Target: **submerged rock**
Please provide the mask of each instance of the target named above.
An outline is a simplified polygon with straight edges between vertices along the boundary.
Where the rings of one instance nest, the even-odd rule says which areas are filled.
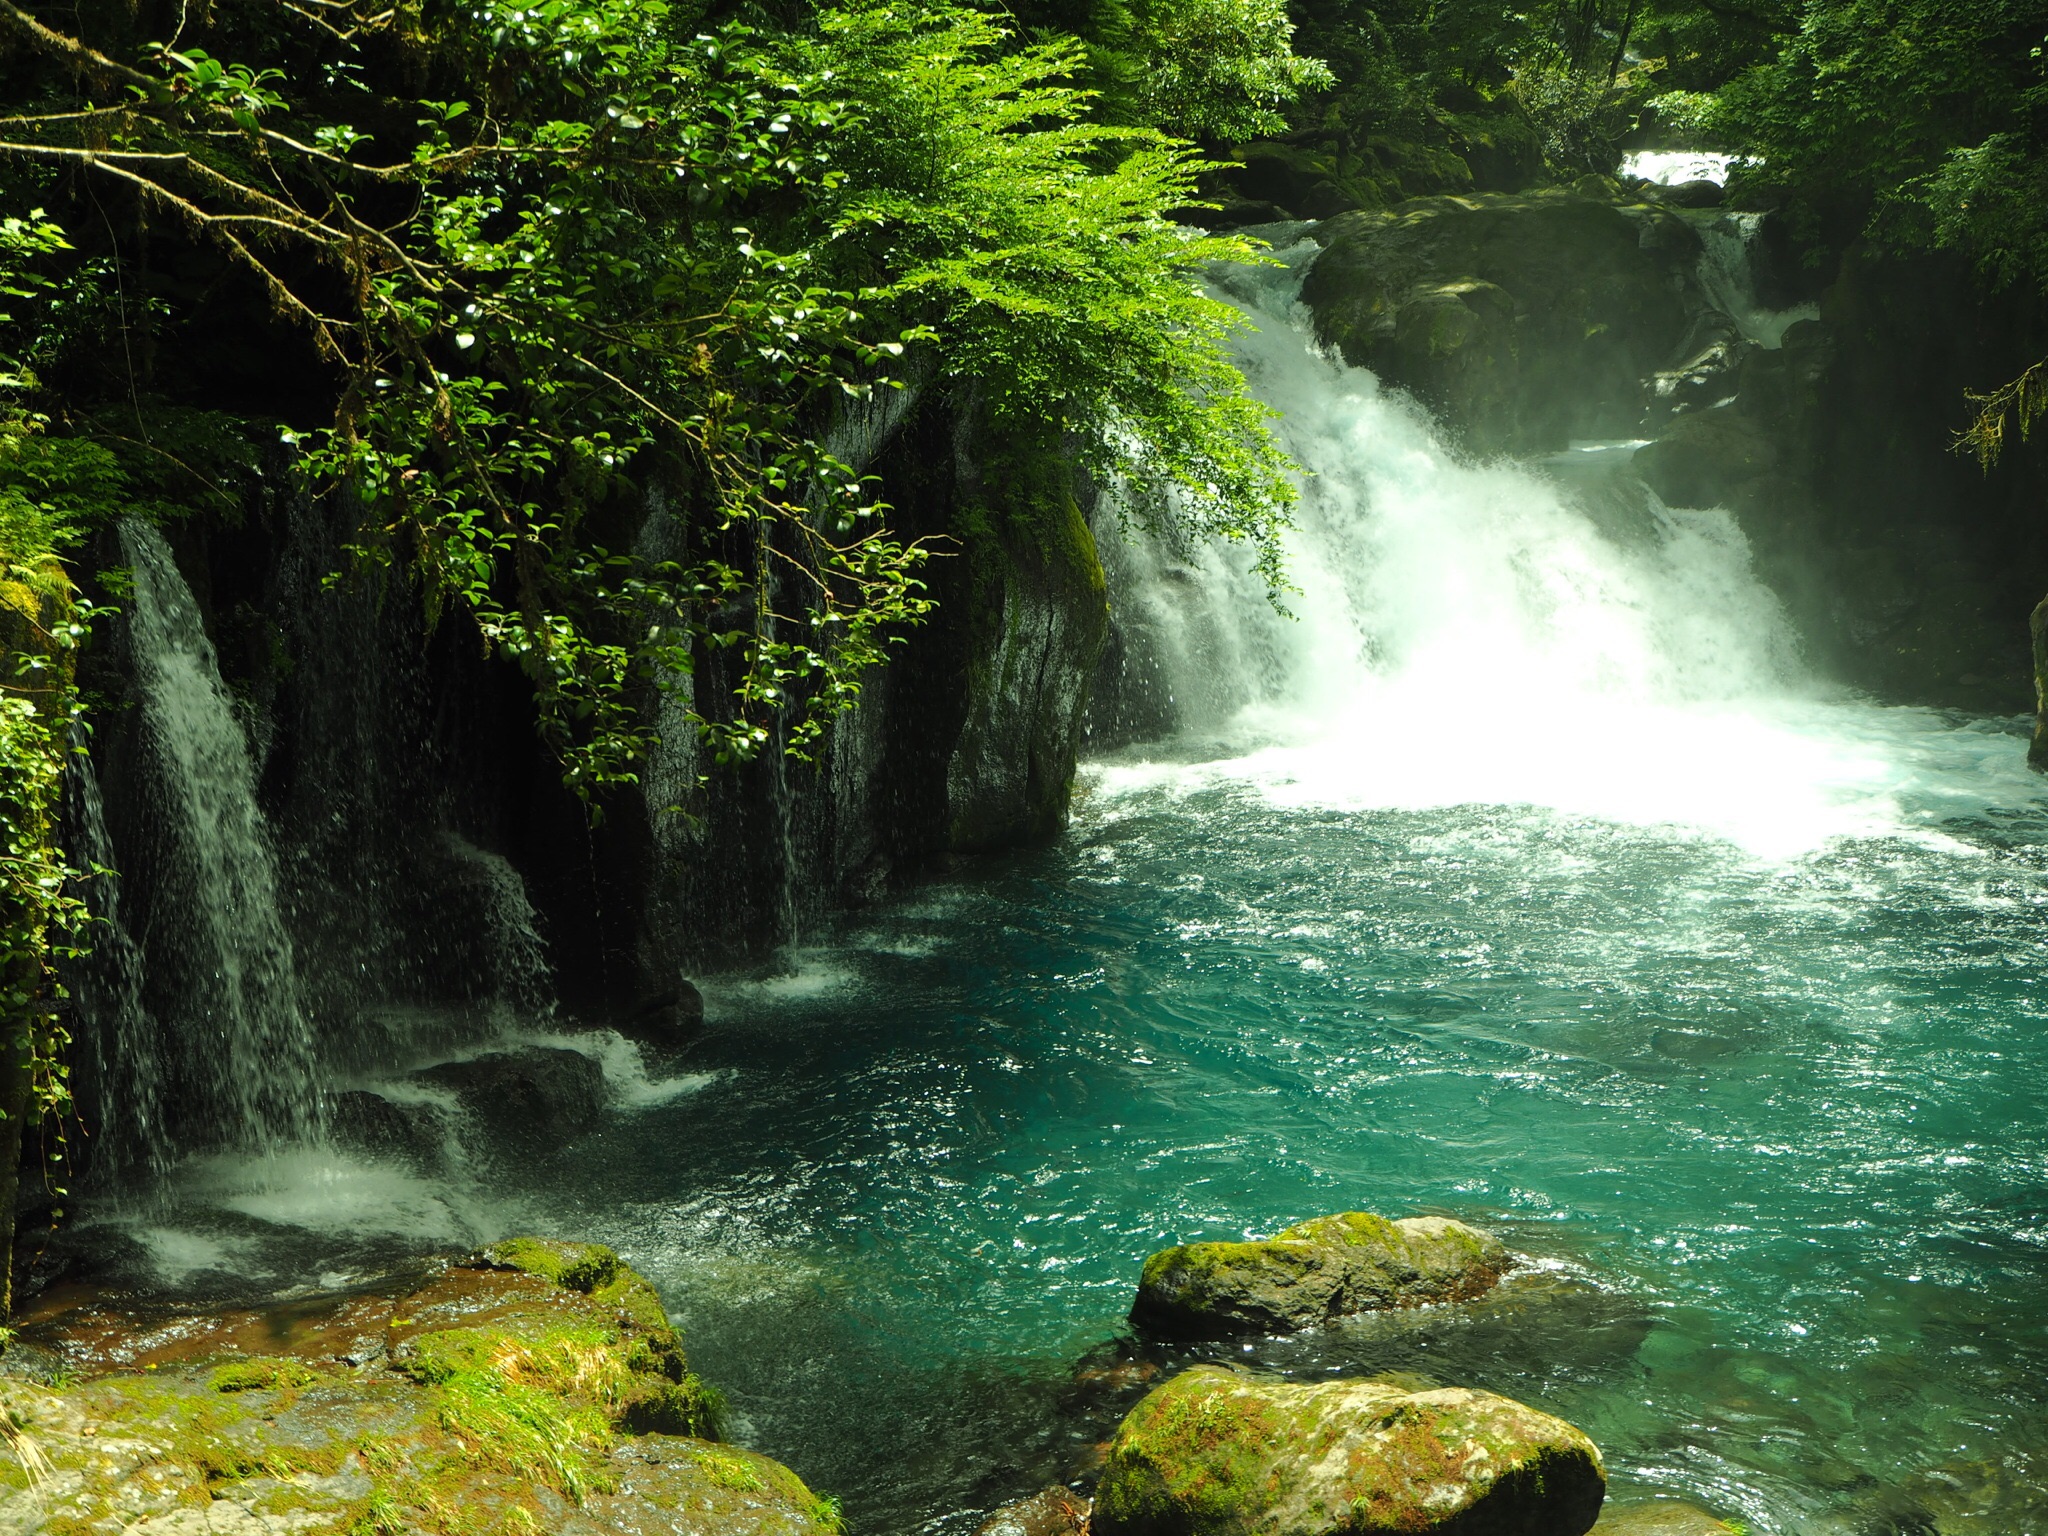
[[[1287,1331],[1317,1326],[1351,1313],[1472,1298],[1491,1289],[1514,1261],[1503,1244],[1488,1234],[1449,1218],[1419,1217],[1395,1221],[1363,1213],[1346,1213],[1299,1223],[1264,1241],[1191,1243],[1156,1253],[1146,1261],[1130,1320],[1150,1332],[1198,1338]]]
[[[1089,1528],[1090,1502],[1064,1487],[1054,1487],[1000,1509],[977,1529],[975,1536],[1085,1536]]]
[[[0,1472],[0,1533],[54,1530],[169,1536],[225,1531],[300,1536],[371,1532],[541,1531],[579,1536],[833,1536],[838,1510],[770,1458],[715,1441],[716,1396],[695,1377],[651,1287],[606,1248],[525,1238],[382,1290],[190,1320],[159,1318],[131,1333],[126,1368],[59,1389],[17,1380],[0,1384],[0,1401],[15,1427],[13,1477]],[[94,1317],[38,1324],[57,1356],[86,1367],[113,1354]],[[666,1433],[634,1433],[649,1404],[658,1404]],[[67,1349],[70,1335],[92,1341],[85,1352]]]
[[[1661,1499],[1617,1507],[1607,1506],[1593,1528],[1594,1536],[1741,1536],[1743,1527],[1712,1515],[1692,1504],[1678,1500]]]
[[[529,1046],[436,1065],[414,1075],[418,1081],[452,1091],[465,1114],[493,1136],[528,1151],[547,1151],[594,1128],[602,1114],[607,1097],[602,1068],[590,1057],[573,1050]]]
[[[1198,1366],[1153,1392],[1125,1419],[1110,1447],[1093,1511],[1092,1536],[1361,1536],[1371,1533],[1482,1533],[1488,1536],[1580,1536],[1594,1525],[1604,1497],[1606,1476],[1598,1450],[1584,1434],[1562,1421],[1495,1394],[1454,1388],[1410,1392],[1385,1381],[1359,1380],[1303,1384]]]

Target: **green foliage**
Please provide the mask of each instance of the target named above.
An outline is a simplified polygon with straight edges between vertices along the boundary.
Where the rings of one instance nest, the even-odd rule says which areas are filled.
[[[1632,128],[1650,96],[1650,80],[1657,66],[1653,63],[1611,72],[1605,66],[1587,67],[1558,47],[1532,47],[1517,61],[1513,89],[1544,133],[1545,160],[1560,175],[1612,174],[1619,163],[1621,138]]]
[[[42,297],[55,284],[41,265],[48,258],[70,247],[61,230],[39,207],[25,215],[0,218],[0,305]],[[0,348],[0,392],[30,387],[34,381],[19,356]],[[10,335],[22,324],[15,314],[0,310],[0,335]]]
[[[58,840],[63,774],[80,710],[74,675],[75,654],[88,632],[89,614],[77,601],[58,553],[76,538],[80,502],[88,504],[108,479],[105,454],[43,438],[28,420],[0,418],[0,721],[0,1049],[26,1064],[28,1092],[25,1109],[31,1124],[69,1104],[62,988],[49,964],[53,955],[76,954],[88,920],[77,872],[66,863]]]
[[[1284,108],[1303,92],[1335,83],[1327,64],[1293,52],[1295,28],[1284,0],[1139,0],[1110,10],[1088,55],[1090,64],[1121,120],[1153,125],[1173,134],[1227,141],[1285,131]]]
[[[1716,125],[1758,159],[1744,174],[1748,187],[1778,191],[1812,219],[1846,221],[1880,218],[1892,239],[1924,241],[1940,237],[1928,198],[1950,203],[1949,236],[1964,235],[1969,220],[1955,220],[1955,195],[1993,164],[2006,171],[2039,151],[2031,126],[2043,99],[2042,45],[2048,22],[2033,0],[1815,0],[1786,34],[1776,57],[1723,87]]]
[[[1777,56],[1722,88],[1706,125],[1752,157],[1740,176],[1743,190],[1777,197],[1810,232],[1840,236],[1867,230],[1896,248],[1957,249],[1994,286],[2025,283],[2048,289],[2048,12],[2035,0],[1813,0],[1787,31]],[[2007,442],[2009,422],[2024,434],[2048,401],[2037,369],[1974,399],[1980,414],[1958,443],[1989,464]]]
[[[1236,315],[1196,286],[1204,262],[1254,259],[1243,241],[1195,233],[1162,217],[1166,210],[1195,201],[1201,162],[1159,134],[1086,120],[1087,96],[1072,83],[1081,55],[1072,42],[1042,43],[1004,54],[1005,30],[976,11],[872,6],[827,13],[822,38],[802,57],[847,79],[854,119],[839,156],[848,174],[832,195],[830,245],[846,281],[865,280],[868,302],[897,321],[928,320],[939,372],[969,400],[998,438],[1067,443],[1087,469],[1128,480],[1147,515],[1193,533],[1249,542],[1270,584],[1281,584],[1277,539],[1293,495],[1285,462],[1221,344]]]
[[[895,391],[907,353],[937,360],[943,395],[1007,424],[1074,436],[1088,468],[1127,472],[1187,527],[1260,542],[1268,574],[1289,491],[1280,459],[1219,345],[1227,313],[1190,292],[1200,264],[1240,248],[1189,236],[1163,216],[1195,199],[1199,162],[1148,128],[1092,123],[1075,42],[1017,43],[985,15],[941,6],[828,10],[769,34],[734,21],[708,31],[658,0],[493,0],[464,10],[178,11],[144,0],[131,28],[133,64],[10,10],[4,17],[39,56],[38,106],[0,126],[0,157],[45,186],[62,172],[211,258],[307,340],[336,405],[332,424],[288,430],[310,482],[358,508],[358,556],[417,585],[431,619],[458,612],[534,681],[542,731],[582,795],[637,778],[666,689],[720,762],[781,748],[807,755],[906,627],[925,616],[924,545],[895,531],[875,492],[825,447],[835,418]],[[1116,110],[1191,131],[1238,131],[1270,124],[1280,101],[1321,74],[1292,50],[1278,0],[1204,0],[1123,10],[1117,35],[1147,60]],[[131,314],[119,252],[77,261],[128,328],[192,323],[138,303]],[[727,693],[691,682],[710,663]]]

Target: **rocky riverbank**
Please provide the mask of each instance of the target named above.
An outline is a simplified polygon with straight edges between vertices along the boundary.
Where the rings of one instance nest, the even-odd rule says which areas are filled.
[[[0,1480],[0,1532],[109,1536],[373,1536],[559,1532],[588,1536],[830,1536],[845,1529],[837,1504],[770,1457],[723,1440],[723,1399],[691,1370],[681,1339],[649,1283],[601,1245],[523,1238],[428,1263],[366,1290],[188,1312],[58,1287],[25,1316],[0,1382],[9,1452]],[[1074,1480],[998,1511],[982,1536],[1248,1536],[1490,1532],[1581,1536],[1602,1512],[1606,1477],[1598,1448],[1574,1426],[1503,1396],[1396,1374],[1313,1378],[1185,1358],[1166,1368],[1140,1360],[1078,1371],[1075,1384],[1128,1412]],[[1164,1251],[1145,1264],[1134,1319],[1140,1345],[1161,1328],[1183,1339],[1317,1328],[1362,1312],[1456,1308],[1490,1292],[1515,1260],[1496,1238],[1451,1220],[1343,1214],[1299,1224],[1264,1242],[1194,1244]],[[1663,1502],[1626,1515],[1657,1536],[1720,1536],[1728,1528],[1688,1507]]]
[[[527,1239],[506,1242],[365,1292],[191,1315],[50,1298],[27,1322],[9,1363],[43,1369],[0,1385],[10,1454],[0,1472],[0,1531],[143,1536],[470,1533],[718,1532],[723,1536],[825,1536],[840,1529],[837,1506],[771,1459],[718,1439],[719,1397],[695,1375],[652,1287],[603,1246]]]

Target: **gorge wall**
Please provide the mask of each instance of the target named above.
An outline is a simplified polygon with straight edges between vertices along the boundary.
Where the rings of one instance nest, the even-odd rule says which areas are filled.
[[[909,632],[811,762],[770,751],[736,769],[708,761],[688,724],[672,716],[638,783],[586,812],[536,734],[531,685],[460,617],[433,624],[402,578],[356,568],[341,499],[312,501],[288,489],[282,461],[252,484],[239,522],[125,523],[89,553],[88,581],[121,588],[121,612],[85,662],[90,750],[72,764],[68,843],[100,922],[90,954],[72,968],[80,1107],[99,1175],[145,1181],[180,1153],[219,1144],[255,1153],[323,1132],[322,1087],[379,1079],[550,1021],[613,1025],[676,1042],[689,1028],[689,975],[795,940],[830,908],[867,901],[939,861],[1041,841],[1065,824],[1087,692],[1109,625],[1103,578],[1075,471],[1057,454],[1012,455],[974,440],[951,411],[929,404],[873,433],[863,455],[909,535],[934,539],[932,621]],[[708,697],[729,684],[724,656],[706,650],[689,685]],[[635,548],[660,559],[666,512],[651,496]]]

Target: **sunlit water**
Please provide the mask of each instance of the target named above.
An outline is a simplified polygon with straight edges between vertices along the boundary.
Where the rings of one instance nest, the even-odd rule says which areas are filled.
[[[1090,764],[1072,831],[1054,848],[949,879],[823,935],[759,977],[710,984],[711,1027],[683,1062],[662,1065],[601,1039],[617,1106],[603,1129],[551,1159],[435,1184],[333,1157],[195,1169],[185,1197],[214,1220],[164,1218],[138,1236],[168,1282],[227,1271],[329,1284],[383,1252],[537,1226],[614,1242],[665,1289],[699,1369],[729,1393],[738,1434],[843,1499],[856,1532],[965,1532],[994,1503],[1077,1474],[1145,1382],[1193,1357],[1130,1340],[1122,1323],[1144,1255],[1175,1240],[1253,1235],[1336,1209],[1449,1213],[1500,1230],[1531,1262],[1493,1298],[1211,1352],[1288,1373],[1405,1371],[1509,1393],[1580,1423],[1606,1451],[1616,1499],[1679,1494],[1762,1532],[2034,1532],[2045,1526],[2043,1380],[2048,1378],[2048,1036],[2041,980],[2048,918],[2048,817],[2017,726],[1862,703],[1813,679],[1727,517],[1669,512],[1563,457],[1541,470],[1461,465],[1413,408],[1306,346],[1288,309],[1298,272],[1280,268],[1227,280],[1255,323],[1244,362],[1314,479],[1302,505],[1288,620],[1212,551],[1173,551],[1137,535],[1109,551],[1126,636],[1179,711],[1175,735]],[[301,1231],[336,1272],[293,1276],[265,1232]]]

